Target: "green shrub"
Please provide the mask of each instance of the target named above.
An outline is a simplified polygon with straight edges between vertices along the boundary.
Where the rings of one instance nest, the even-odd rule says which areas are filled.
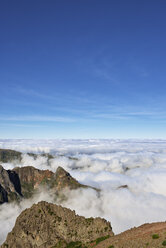
[[[67,244],[66,248],[88,248],[84,246],[83,246],[81,242],[79,241],[75,241],[77,242],[71,242]]]
[[[61,222],[62,218],[59,216],[57,216],[57,221],[60,222]]]
[[[51,215],[55,214],[54,213],[48,206],[48,213]]]
[[[153,234],[152,237],[154,239],[158,239],[159,238],[159,234]]]
[[[109,235],[101,237],[100,237],[95,240],[96,242],[96,244],[98,244],[102,241],[110,237]]]
[[[163,246],[166,246],[166,241],[165,239],[162,243]]]
[[[66,242],[61,240],[54,246],[50,248],[61,248],[65,246],[66,244]]]

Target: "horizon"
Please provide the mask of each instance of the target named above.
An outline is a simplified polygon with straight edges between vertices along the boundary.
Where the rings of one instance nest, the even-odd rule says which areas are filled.
[[[106,1],[94,0],[88,1],[66,0],[34,1],[30,0],[26,2],[18,0],[14,1],[8,1],[0,2],[1,42],[0,51],[1,55],[0,62],[0,76],[1,88],[0,109],[0,139],[113,139],[166,140],[165,128],[166,120],[166,99],[165,95],[166,89],[166,75],[165,71],[166,55],[165,45],[166,35],[165,29],[166,17],[165,12],[166,4],[164,0],[134,1],[130,0]]]

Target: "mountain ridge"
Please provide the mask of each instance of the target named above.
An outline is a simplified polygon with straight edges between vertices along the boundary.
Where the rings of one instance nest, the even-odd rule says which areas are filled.
[[[64,189],[74,190],[80,188],[88,188],[88,186],[81,184],[75,179],[65,170],[59,166],[55,173],[49,170],[40,170],[31,166],[17,167],[12,170],[5,170],[0,164],[0,202],[1,204],[5,202],[19,201],[24,198],[28,198],[32,197],[35,192],[41,187],[44,187],[48,191],[50,190],[56,194],[57,194]]]

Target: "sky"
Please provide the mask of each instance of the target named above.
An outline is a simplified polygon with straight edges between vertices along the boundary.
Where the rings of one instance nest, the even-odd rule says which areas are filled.
[[[0,1],[0,88],[1,92],[0,103],[0,138],[74,138],[130,138],[151,139],[155,138],[166,139],[165,127],[166,123],[166,51],[165,46],[166,34],[166,0],[160,0],[54,0],[30,0],[26,1],[18,0]]]

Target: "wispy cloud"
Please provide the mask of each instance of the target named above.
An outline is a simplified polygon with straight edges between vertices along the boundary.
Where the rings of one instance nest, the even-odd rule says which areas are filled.
[[[72,94],[64,94],[57,92],[50,94],[45,92],[37,91],[36,89],[19,86],[12,90],[17,92],[21,97],[17,99],[14,99],[16,105],[26,105],[34,108],[33,115],[29,115],[28,113],[23,113],[19,115],[15,115],[11,112],[6,115],[8,116],[0,116],[0,121],[39,122],[60,122],[64,123],[75,122],[88,122],[92,121],[93,122],[98,120],[103,121],[103,120],[107,121],[116,120],[122,121],[133,120],[159,120],[166,121],[166,113],[162,107],[157,105],[157,101],[150,105],[147,104],[147,102],[151,102],[151,99],[143,99],[146,105],[142,105],[139,101],[131,105],[130,102],[124,102],[117,98],[113,96],[110,97],[97,94],[95,92],[91,95],[85,92],[79,93],[73,91],[69,92]],[[10,105],[12,104],[12,100],[10,98]],[[21,102],[25,97],[25,101]],[[106,63],[103,62],[105,66]],[[29,98],[31,95],[31,99]]]
[[[44,128],[42,127],[47,127],[47,125],[39,124],[41,125],[37,124],[33,123],[35,124],[29,124],[25,123],[27,124],[21,123],[17,123],[9,122],[7,123],[0,123],[0,127],[2,128],[11,127],[16,127],[31,128],[42,128],[40,127]]]
[[[132,111],[131,107],[123,109],[122,106],[120,109],[117,105],[116,107],[113,107],[102,112],[102,111],[95,112],[92,116],[92,118],[95,118],[100,119],[98,118],[107,119],[114,119],[125,120],[138,118],[145,119],[143,118],[150,119],[155,119],[160,120],[158,119],[165,120],[166,118],[166,112],[162,111],[148,111],[148,109],[143,111],[144,110]]]
[[[82,92],[81,94],[77,92],[74,92],[73,90],[67,94],[67,93],[54,92],[48,93],[39,91],[32,88],[27,88],[19,86],[19,87],[17,86],[16,88],[12,88],[12,90],[18,93],[23,96],[29,96],[34,97],[39,99],[39,98],[44,100],[44,99],[48,101],[50,100],[61,104],[62,106],[62,98],[63,100],[63,106],[64,104],[77,103],[83,103],[85,104],[94,103],[96,99],[94,99],[94,96],[91,96],[91,98],[88,98],[86,94],[86,92]]]
[[[0,119],[2,121],[21,121],[38,122],[73,122],[76,120],[73,118],[62,117],[56,116],[50,116],[34,115],[25,115],[23,116],[1,116]]]
[[[51,95],[44,93],[46,94],[39,92],[41,91],[37,91],[31,88],[31,89],[29,88],[17,87],[12,90],[17,91],[17,93],[21,93],[20,94],[29,96],[34,97],[45,99],[49,100],[47,99],[53,100],[57,99],[57,95],[55,96],[56,95],[52,96]]]

